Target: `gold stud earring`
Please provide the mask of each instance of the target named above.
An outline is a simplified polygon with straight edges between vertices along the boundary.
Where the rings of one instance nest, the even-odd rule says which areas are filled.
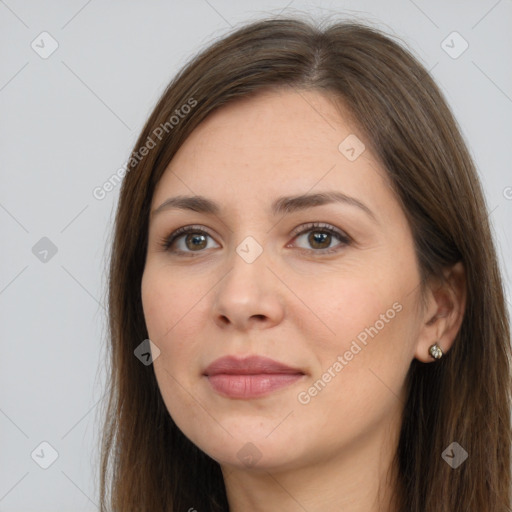
[[[434,359],[438,360],[442,358],[443,356],[443,352],[442,350],[437,343],[436,343],[429,347],[429,353]]]

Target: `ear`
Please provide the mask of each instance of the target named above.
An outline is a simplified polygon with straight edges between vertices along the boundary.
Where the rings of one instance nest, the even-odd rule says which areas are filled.
[[[426,305],[422,318],[415,354],[415,358],[426,363],[435,361],[429,353],[430,346],[437,343],[445,355],[453,344],[463,320],[466,303],[466,281],[465,270],[461,261],[452,267],[444,271],[444,281],[438,278],[431,280],[428,285]]]

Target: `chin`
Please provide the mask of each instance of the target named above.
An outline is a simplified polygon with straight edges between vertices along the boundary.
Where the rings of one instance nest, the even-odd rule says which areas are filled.
[[[284,437],[275,436],[272,440],[273,432],[270,437],[266,437],[271,429],[265,429],[265,434],[253,430],[253,434],[232,432],[233,438],[227,434],[217,441],[210,438],[196,444],[202,451],[222,465],[247,470],[265,470],[270,471],[279,469],[281,470],[292,467],[296,464],[299,452],[294,444],[289,441],[294,437],[288,434]]]

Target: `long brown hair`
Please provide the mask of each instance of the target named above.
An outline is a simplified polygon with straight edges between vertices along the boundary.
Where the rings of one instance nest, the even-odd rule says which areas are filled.
[[[147,247],[149,211],[154,188],[184,140],[210,112],[231,101],[265,89],[281,87],[317,90],[340,102],[360,128],[374,154],[384,166],[411,226],[423,285],[430,276],[443,277],[443,270],[461,260],[466,270],[467,301],[463,322],[451,350],[440,360],[429,365],[413,359],[406,380],[407,398],[395,461],[399,479],[396,491],[397,510],[411,512],[503,512],[511,510],[511,351],[508,313],[488,219],[488,212],[475,167],[447,103],[427,71],[409,51],[378,30],[357,22],[338,22],[322,28],[304,20],[274,18],[243,26],[197,55],[171,82],[149,117],[136,144],[120,193],[110,260],[109,289],[109,399],[103,425],[100,490],[101,512],[204,510],[229,511],[220,465],[192,444],[175,425],[162,400],[152,366],[144,366],[134,355],[135,348],[148,337],[141,302],[141,283]],[[455,440],[470,454],[467,460],[455,470],[440,455]]]

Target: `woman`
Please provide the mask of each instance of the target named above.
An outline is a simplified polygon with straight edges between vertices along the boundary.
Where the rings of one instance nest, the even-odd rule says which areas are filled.
[[[338,23],[322,30],[298,19],[271,19],[240,28],[193,59],[170,84],[147,121],[132,155],[119,200],[110,270],[111,393],[104,429],[101,487],[102,510],[193,511],[476,511],[508,511],[511,505],[509,322],[485,203],[474,165],[446,102],[422,65],[397,43],[375,29],[356,23]]]

